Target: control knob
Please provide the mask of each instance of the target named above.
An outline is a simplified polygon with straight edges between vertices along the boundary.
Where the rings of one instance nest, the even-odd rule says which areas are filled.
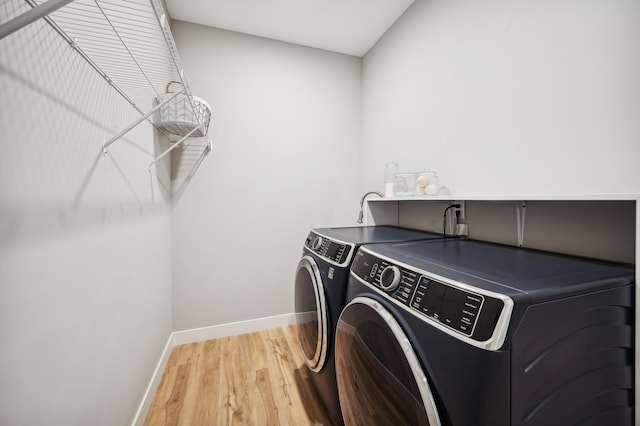
[[[400,282],[401,278],[401,273],[400,269],[396,266],[388,266],[383,269],[379,279],[380,285],[385,291],[390,291],[395,290],[398,286]]]
[[[315,237],[311,244],[311,249],[314,250],[318,250],[322,245],[323,240],[322,237],[316,236],[318,237]]]

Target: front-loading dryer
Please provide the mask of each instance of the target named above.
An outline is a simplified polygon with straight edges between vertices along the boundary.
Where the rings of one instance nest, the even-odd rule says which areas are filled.
[[[451,425],[458,426],[545,425],[632,425],[634,417],[634,267],[469,240],[441,240],[428,243],[386,244],[360,248],[352,265],[345,307],[339,318],[336,336],[336,372],[343,415],[346,425]]]
[[[333,423],[342,424],[335,374],[334,345],[334,336],[337,319],[344,305],[350,267],[357,249],[364,244],[371,244],[441,239],[443,235],[388,226],[370,226],[364,227],[320,228],[311,231],[304,242],[303,255],[298,264],[295,277],[295,307],[300,345],[315,388]]]

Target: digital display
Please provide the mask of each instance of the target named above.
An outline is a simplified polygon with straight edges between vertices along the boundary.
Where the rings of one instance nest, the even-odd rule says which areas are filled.
[[[475,295],[442,283],[435,281],[423,276],[420,280],[414,296],[411,302],[411,307],[425,315],[439,321],[439,322],[465,334],[469,335],[473,332],[473,328],[478,317],[483,300],[482,296]]]
[[[339,253],[341,246],[342,245],[336,244],[332,242],[328,244],[325,254],[328,257],[334,259],[337,254]]]
[[[340,263],[349,255],[349,251],[348,246],[330,241],[324,245],[319,253],[323,256],[335,262]]]

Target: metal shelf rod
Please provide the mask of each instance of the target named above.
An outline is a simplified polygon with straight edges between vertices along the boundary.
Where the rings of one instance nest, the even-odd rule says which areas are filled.
[[[167,103],[175,98],[179,94],[183,92],[182,88],[176,92],[172,93],[172,95],[166,99],[161,102],[155,107],[126,128],[113,137],[103,145],[103,152],[106,156],[107,152],[107,148],[113,143],[125,134],[131,130],[143,121],[145,120],[155,112]]]
[[[150,170],[153,164],[154,164],[165,156],[179,145],[182,143],[195,132],[195,131],[200,130],[200,126],[196,126],[186,135],[176,142],[169,148],[157,157],[151,162],[149,164],[149,168]]]
[[[1,25],[0,26],[0,40],[39,19],[46,16],[55,11],[72,2],[74,0],[49,0]]]

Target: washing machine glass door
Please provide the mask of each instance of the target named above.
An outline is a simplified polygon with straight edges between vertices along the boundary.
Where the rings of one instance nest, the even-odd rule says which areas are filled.
[[[364,297],[357,297],[347,305],[339,318],[336,335],[336,371],[341,409],[346,425],[441,425],[440,420],[427,379],[405,334],[390,312],[375,300]]]
[[[326,360],[327,342],[327,310],[323,285],[317,264],[310,256],[304,256],[300,261],[296,272],[295,285],[295,308],[299,339],[307,364],[312,371],[317,372],[323,368]]]

